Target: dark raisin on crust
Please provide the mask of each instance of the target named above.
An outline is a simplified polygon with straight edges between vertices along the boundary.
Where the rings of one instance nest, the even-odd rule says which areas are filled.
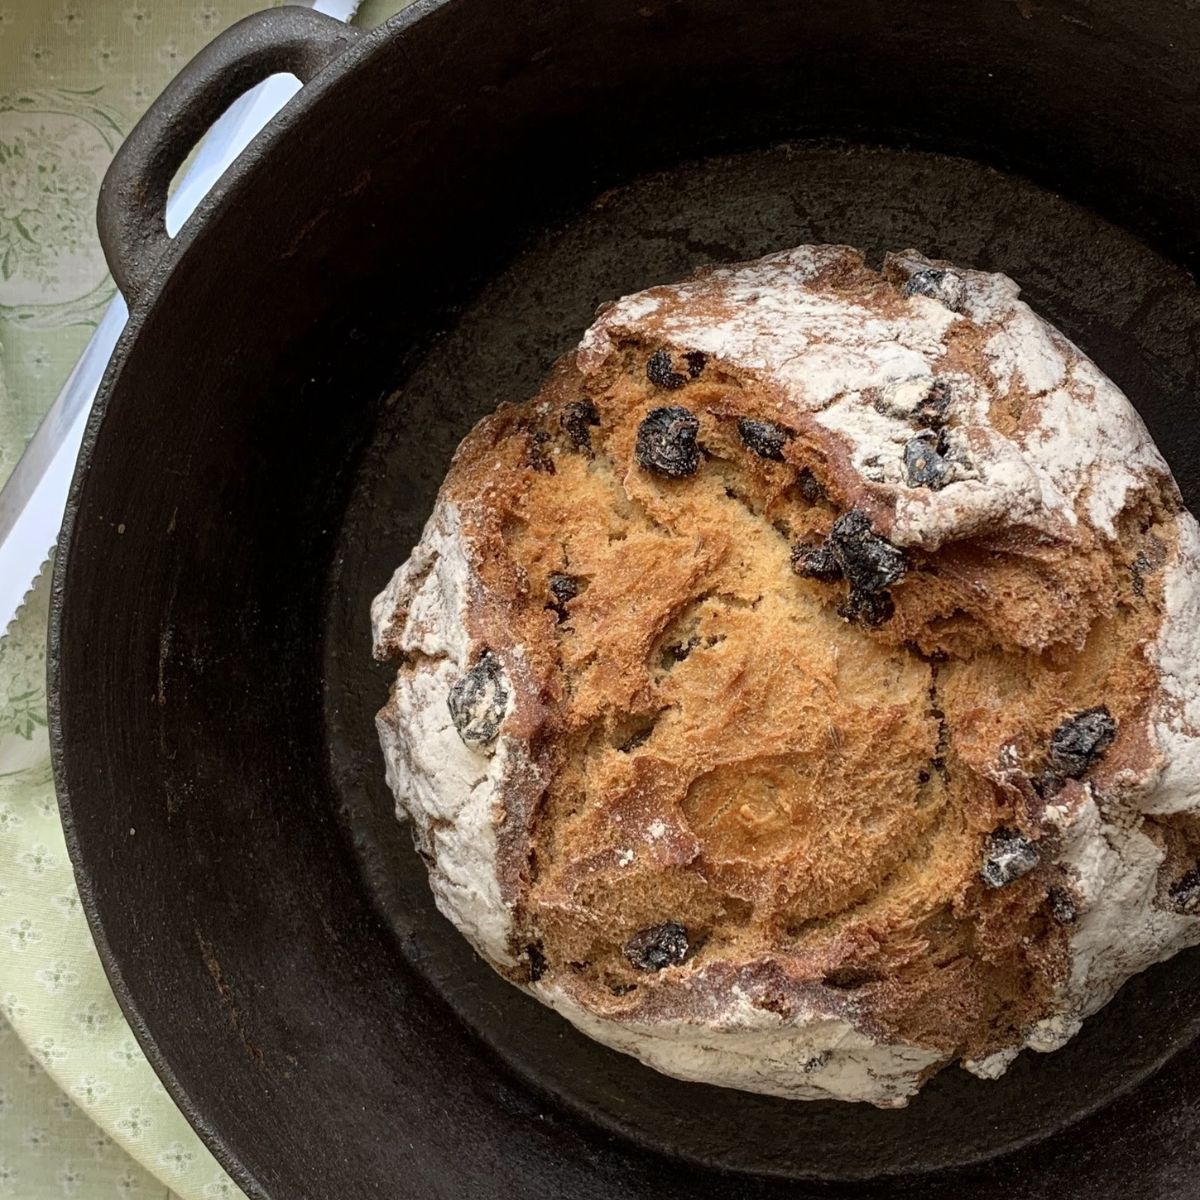
[[[882,414],[906,421],[920,427],[939,429],[947,422],[953,397],[952,384],[944,377],[936,376],[916,379],[902,380],[892,386],[924,386],[923,395],[912,405],[898,403],[886,390],[877,393],[874,403],[875,410]]]
[[[783,448],[792,433],[774,422],[741,417],[738,421],[738,430],[743,443],[758,456],[764,459],[780,462],[784,459]]]
[[[684,962],[690,949],[687,930],[681,923],[670,921],[642,929],[630,937],[624,946],[623,951],[626,958],[635,969],[642,971],[657,971]]]
[[[465,744],[478,748],[486,746],[495,739],[506,712],[509,696],[507,683],[500,661],[489,651],[484,651],[475,665],[453,684],[448,694],[448,707],[453,723]]]
[[[555,474],[555,465],[549,451],[550,433],[544,430],[537,430],[530,434],[527,449],[526,459],[527,463],[532,469],[548,474]]]
[[[688,373],[692,379],[700,378],[707,364],[707,355],[702,351],[688,351],[683,355],[687,368]]]
[[[1015,881],[1028,873],[1038,866],[1041,857],[1038,847],[1014,830],[1001,827],[989,835],[984,847],[985,860],[980,872],[983,881],[990,888],[997,889]]]
[[[552,599],[546,603],[546,608],[554,611],[560,624],[566,621],[569,615],[566,605],[579,594],[580,588],[578,579],[570,575],[561,573],[554,573],[550,575],[548,584]]]
[[[1044,800],[1049,800],[1063,789],[1066,781],[1063,776],[1051,770],[1045,770],[1030,779],[1030,783],[1038,796]]]
[[[1173,908],[1182,913],[1189,915],[1200,915],[1200,863],[1188,871],[1169,887],[1168,896]]]
[[[576,577],[562,573],[552,573],[549,579],[549,587],[556,601],[560,604],[564,604],[579,594],[579,582]]]
[[[1056,728],[1051,737],[1048,761],[1054,771],[1068,778],[1080,778],[1085,772],[1102,758],[1115,737],[1116,723],[1106,706],[1101,705],[1075,714],[1064,721]]]
[[[943,378],[935,377],[931,382],[925,397],[917,404],[912,413],[914,419],[924,424],[940,427],[946,420],[952,398],[951,385]]]
[[[957,310],[962,301],[962,278],[952,271],[935,268],[924,268],[916,271],[907,279],[903,286],[902,291],[905,296],[926,296],[938,300],[949,308]]]
[[[800,544],[793,548],[791,556],[793,570],[799,575],[827,582],[837,581],[842,578],[842,567],[830,548],[826,546]]]
[[[528,969],[528,982],[533,983],[542,978],[546,970],[547,962],[540,943],[531,943],[526,948],[525,953]]]
[[[1047,897],[1047,905],[1053,918],[1061,924],[1072,924],[1077,918],[1077,911],[1074,899],[1068,890],[1058,887],[1053,887],[1048,890]]]
[[[1150,552],[1139,550],[1130,567],[1135,595],[1142,597],[1145,593],[1145,583],[1146,577],[1152,575],[1162,566],[1165,559],[1165,555],[1162,545],[1153,537],[1150,541]]]
[[[600,416],[595,406],[590,400],[582,399],[566,404],[560,418],[562,428],[573,445],[579,450],[591,450],[591,440],[590,427],[600,426]]]
[[[907,563],[903,552],[872,530],[869,518],[861,510],[851,509],[835,521],[829,536],[828,543],[853,591],[866,592],[879,592],[899,581],[905,574]]]
[[[700,458],[697,443],[699,421],[688,409],[678,406],[667,406],[651,409],[639,426],[636,437],[635,456],[638,464],[644,468],[671,478],[681,478],[692,474],[698,469]]]
[[[1130,565],[1134,593],[1139,597],[1145,596],[1145,579],[1156,572],[1164,565],[1166,558],[1166,548],[1157,536],[1150,534]]]
[[[818,503],[826,500],[826,492],[809,468],[805,467],[801,469],[797,476],[796,485],[802,496],[811,503]]]
[[[850,583],[849,593],[837,610],[845,619],[873,627],[883,624],[895,614],[894,602],[887,588],[902,578],[907,568],[907,561],[903,552],[873,531],[866,515],[859,510],[851,510],[836,519],[824,546],[798,545],[792,552],[792,568],[799,574],[829,582],[844,577]]]
[[[845,620],[871,627],[878,627],[891,619],[895,611],[894,602],[889,592],[885,591],[873,592],[865,592],[852,589],[846,598],[838,607],[838,612]]]
[[[676,390],[683,387],[687,382],[686,376],[674,370],[674,364],[671,354],[662,348],[653,352],[647,362],[646,371],[647,378],[654,386],[667,390]]]
[[[1139,553],[1129,567],[1133,592],[1138,598],[1145,597],[1145,577],[1149,563],[1144,553]]]
[[[905,282],[902,288],[903,294],[907,296],[919,295],[936,297],[939,289],[945,278],[945,272],[934,268],[916,270]]]
[[[934,434],[926,433],[913,438],[905,445],[903,453],[908,484],[913,487],[926,487],[932,490],[940,490],[949,481],[950,465],[939,449],[939,440]]]

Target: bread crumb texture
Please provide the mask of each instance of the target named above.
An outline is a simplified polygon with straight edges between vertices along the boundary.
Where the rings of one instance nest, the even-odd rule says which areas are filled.
[[[675,1075],[784,1095],[901,1104],[937,1069],[957,1059],[984,1077],[1000,1074],[1020,1047],[1057,1048],[1130,974],[1200,939],[1200,841],[1195,780],[1197,536],[1167,469],[1127,400],[1078,349],[1029,311],[1010,280],[901,252],[876,272],[847,247],[804,247],[628,297],[607,308],[534,399],[484,418],[459,448],[422,541],[374,606],[377,654],[398,662],[396,685],[378,720],[391,784],[429,866],[437,902],[495,966],[596,1037]]]

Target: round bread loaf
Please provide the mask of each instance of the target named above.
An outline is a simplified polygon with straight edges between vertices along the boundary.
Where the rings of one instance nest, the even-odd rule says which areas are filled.
[[[1125,396],[1074,346],[1030,311],[1009,278],[897,253],[875,272],[853,248],[801,247],[633,295],[607,307],[533,400],[486,417],[461,444],[420,543],[372,607],[376,655],[397,662],[395,686],[377,721],[391,786],[426,861],[438,906],[496,969],[600,1041],[678,1077],[773,1094],[900,1105],[947,1062],[994,1078],[1023,1047],[1055,1050],[1134,973],[1200,940],[1199,537],[1166,466]]]

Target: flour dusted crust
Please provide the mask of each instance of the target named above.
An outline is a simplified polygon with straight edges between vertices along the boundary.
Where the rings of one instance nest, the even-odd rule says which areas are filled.
[[[1130,403],[1079,350],[1030,311],[1009,278],[895,253],[877,273],[851,248],[817,245],[705,273],[610,304],[533,400],[486,417],[460,446],[420,543],[372,607],[376,654],[397,662],[396,684],[377,720],[391,787],[427,862],[437,904],[494,967],[600,1041],[680,1077],[785,1096],[903,1104],[934,1072],[954,1060],[983,1077],[999,1076],[1021,1049],[1055,1050],[1134,973],[1200,940],[1200,533]],[[853,561],[830,555],[849,529],[875,554],[870,594],[859,591]]]

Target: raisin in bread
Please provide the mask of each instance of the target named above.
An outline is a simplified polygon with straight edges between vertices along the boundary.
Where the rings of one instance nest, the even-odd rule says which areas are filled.
[[[1076,347],[1032,313],[1009,278],[895,253],[877,273],[855,249],[808,246],[639,293],[609,306],[532,401],[486,417],[461,444],[420,543],[372,607],[376,653],[397,663],[395,686],[377,721],[391,786],[427,863],[437,904],[496,969],[600,1041],[675,1076],[786,1096],[900,1104],[950,1061],[996,1077],[1022,1048],[1056,1049],[1134,973],[1200,939],[1200,739],[1198,534],[1164,463],[1127,400]]]

